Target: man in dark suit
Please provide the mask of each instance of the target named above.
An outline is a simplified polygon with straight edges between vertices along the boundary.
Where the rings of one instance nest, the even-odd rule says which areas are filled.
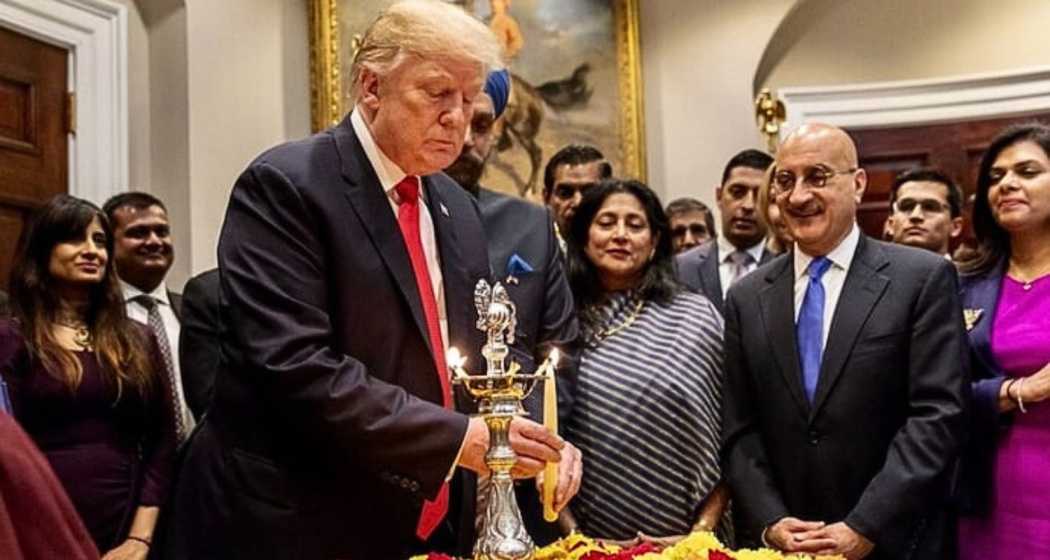
[[[210,269],[191,278],[185,285],[182,300],[181,329],[179,344],[179,358],[187,403],[195,418],[201,418],[211,402],[215,378],[221,367],[221,343],[223,336],[219,305],[220,287],[218,269]]]
[[[764,180],[765,173],[772,161],[772,157],[761,151],[750,149],[736,154],[727,164],[723,172],[721,184],[716,189],[716,197],[721,219],[722,235],[699,246],[678,255],[676,259],[679,280],[693,290],[703,294],[722,312],[725,294],[733,283],[774,257],[766,246],[767,228],[757,212],[758,192]]]
[[[849,558],[950,558],[950,529],[943,507],[949,469],[961,444],[967,400],[965,336],[952,265],[932,252],[883,243],[861,235],[854,217],[866,185],[866,173],[858,167],[855,147],[846,132],[828,125],[801,126],[778,150],[772,191],[796,242],[795,249],[748,275],[729,291],[726,306],[726,390],[723,429],[724,471],[733,493],[734,504],[766,543],[780,550],[842,554]]]
[[[575,357],[572,351],[578,328],[571,290],[567,281],[549,210],[519,198],[498,193],[481,187],[480,180],[502,126],[501,116],[509,99],[511,82],[508,71],[501,70],[489,74],[484,91],[475,98],[473,116],[460,157],[445,171],[478,200],[488,243],[489,260],[495,279],[503,283],[517,308],[516,350],[522,350],[514,355],[525,371],[533,371],[556,346],[563,356],[558,369],[559,414],[568,414],[575,383]],[[527,483],[517,486],[519,502],[528,531],[538,545],[547,544],[561,536],[555,525],[543,522],[541,505],[534,485]],[[556,509],[561,509],[565,498],[575,494],[582,476],[581,453],[567,442],[559,475],[560,495],[556,495]],[[537,389],[526,399],[525,408],[534,420],[543,421],[543,392]]]
[[[148,326],[156,337],[164,362],[164,370],[170,379],[177,418],[177,431],[180,443],[185,440],[197,421],[186,402],[187,384],[183,377],[179,357],[181,296],[167,288],[166,277],[174,261],[175,253],[167,211],[161,200],[146,192],[130,191],[116,194],[105,202],[103,210],[112,225],[114,240],[114,261],[124,295],[128,317]]]
[[[474,517],[473,472],[483,472],[488,435],[483,421],[458,412],[449,385],[444,349],[456,346],[478,367],[484,334],[476,329],[473,297],[476,281],[489,276],[487,249],[476,202],[441,171],[459,154],[473,108],[467,102],[480,92],[487,67],[499,63],[499,47],[488,28],[461,10],[442,2],[402,2],[387,8],[365,33],[351,69],[353,109],[341,124],[325,132],[268,150],[248,166],[233,188],[219,243],[220,303],[225,332],[223,355],[230,360],[216,380],[214,403],[190,444],[175,501],[175,544],[179,558],[398,559],[427,550],[469,553]],[[510,442],[518,454],[518,475],[533,476],[548,461],[559,461],[562,442],[538,424],[517,417],[511,424]]]

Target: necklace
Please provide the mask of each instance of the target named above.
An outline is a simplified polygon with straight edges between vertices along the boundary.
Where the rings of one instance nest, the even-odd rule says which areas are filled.
[[[1014,271],[1011,275],[1015,279],[1022,284],[1022,288],[1025,292],[1030,291],[1034,283],[1050,272],[1050,265],[1046,265],[1039,268],[1035,269],[1034,273],[1030,274],[1022,270],[1020,266],[1015,262],[1011,261],[1010,268]]]
[[[631,326],[637,319],[645,305],[645,299],[640,298],[635,304],[624,320],[620,324],[608,326],[597,331],[592,335],[595,342],[601,342]]]
[[[58,325],[69,329],[73,331],[73,342],[83,350],[93,350],[93,335],[85,322],[78,318],[59,318],[56,322]]]

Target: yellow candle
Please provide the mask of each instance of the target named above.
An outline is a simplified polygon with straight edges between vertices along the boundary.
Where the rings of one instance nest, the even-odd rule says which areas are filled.
[[[558,359],[558,352],[555,348],[548,357],[544,394],[544,426],[553,434],[557,435],[558,430],[557,397],[555,375],[556,366]],[[545,464],[542,498],[543,496],[544,519],[549,522],[557,521],[558,515],[554,508],[555,491],[558,481],[558,463],[550,462]]]

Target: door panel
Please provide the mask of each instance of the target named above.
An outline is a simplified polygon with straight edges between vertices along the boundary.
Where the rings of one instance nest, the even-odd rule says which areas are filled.
[[[56,194],[68,191],[68,148],[66,103],[68,52],[64,49],[47,44],[10,30],[0,27],[0,287],[6,287],[14,248],[27,214]]]
[[[860,165],[868,171],[869,184],[858,212],[858,221],[863,232],[880,239],[885,221],[889,214],[889,196],[893,180],[900,172],[920,166],[930,166],[939,168],[956,181],[964,191],[965,199],[963,241],[973,243],[973,236],[970,215],[972,204],[970,198],[974,193],[979,162],[991,140],[1007,125],[1037,120],[1050,123],[1050,112],[1031,115],[928,125],[873,129],[847,130],[857,143]]]

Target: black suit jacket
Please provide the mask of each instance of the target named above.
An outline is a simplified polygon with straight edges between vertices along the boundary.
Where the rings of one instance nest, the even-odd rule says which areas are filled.
[[[169,301],[172,307],[173,312],[181,324],[182,320],[183,300],[183,295],[169,290],[167,290]]]
[[[576,363],[575,342],[578,335],[578,325],[571,291],[563,269],[562,255],[555,235],[549,210],[518,198],[480,188],[478,199],[489,244],[489,257],[494,279],[503,283],[517,309],[517,325],[514,358],[522,363],[523,371],[530,372],[547,357],[552,347],[557,347],[563,355],[558,369],[558,386],[559,416],[566,418],[571,408],[576,384]],[[517,490],[521,510],[527,529],[537,544],[545,545],[561,536],[556,526],[543,521],[542,507],[532,480],[519,483]],[[539,385],[525,401],[524,405],[532,420],[543,423],[543,389]],[[531,272],[515,271],[511,261],[515,255],[531,267]]]
[[[995,459],[1000,439],[1012,423],[1014,414],[999,412],[999,397],[1002,386],[1007,377],[992,350],[992,327],[998,306],[1003,277],[1008,262],[1004,259],[983,273],[963,275],[960,279],[960,296],[964,310],[980,314],[968,327],[968,337],[972,375],[973,405],[970,440],[963,454],[954,499],[963,515],[986,515],[993,502],[995,489],[994,478]]]
[[[435,498],[458,453],[468,423],[467,415],[443,409],[421,303],[409,257],[392,208],[346,117],[340,125],[306,139],[272,148],[249,165],[234,185],[219,242],[221,313],[226,334],[222,353],[228,364],[216,381],[213,406],[191,442],[178,494],[175,542],[181,558],[308,558],[401,559],[416,545],[415,529],[424,498]],[[463,350],[473,364],[485,363],[478,353],[484,337],[474,326],[473,293],[476,281],[489,276],[486,243],[476,201],[450,179],[441,174],[423,177],[424,196],[433,220],[441,262],[448,319],[449,344]],[[473,539],[473,494],[461,498],[460,535],[464,548]]]
[[[956,275],[950,263],[931,252],[879,242],[862,236],[834,313],[813,406],[804,397],[795,332],[793,256],[788,252],[739,281],[729,292],[726,307],[726,394],[723,424],[723,465],[736,504],[751,523],[751,534],[787,515],[830,523],[842,521],[877,544],[873,558],[943,558],[948,542],[943,508],[949,468],[963,440],[968,393],[965,337],[956,286]]]
[[[187,403],[198,422],[211,402],[215,378],[219,370],[221,361],[221,341],[223,337],[219,303],[220,289],[218,269],[210,269],[192,278],[186,283],[181,300],[181,322],[179,349],[179,357],[184,391]]]
[[[717,241],[713,239],[676,256],[677,278],[690,289],[704,295],[715,305],[719,312],[724,314],[724,302],[723,293],[719,271],[720,255]],[[758,266],[762,266],[777,256],[764,247]]]

